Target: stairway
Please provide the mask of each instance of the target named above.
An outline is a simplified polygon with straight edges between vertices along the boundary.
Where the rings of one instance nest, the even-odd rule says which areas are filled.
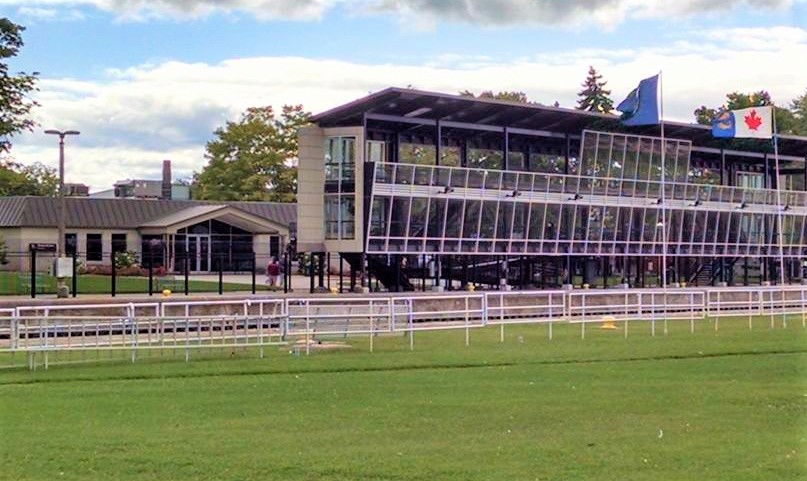
[[[370,276],[379,280],[380,283],[390,291],[414,291],[415,287],[411,282],[404,268],[397,269],[394,265],[387,264],[385,255],[367,255],[367,266]],[[342,257],[349,264],[351,268],[357,272],[361,272],[361,254],[357,253],[341,253]]]

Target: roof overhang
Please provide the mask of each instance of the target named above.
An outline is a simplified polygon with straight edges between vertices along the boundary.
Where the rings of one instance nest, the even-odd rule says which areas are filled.
[[[288,227],[268,220],[228,205],[205,205],[189,207],[168,215],[147,222],[138,227],[139,232],[145,235],[168,234],[175,234],[181,229],[209,220],[217,220],[255,234],[273,234],[288,235]]]
[[[513,134],[569,137],[573,139],[578,138],[584,129],[632,133],[646,135],[661,136],[660,126],[624,127],[616,115],[584,111],[538,104],[477,98],[451,94],[391,87],[313,116],[312,120],[321,127],[334,127],[382,124],[407,132],[419,126],[431,130],[439,124],[444,128],[469,129],[491,132],[502,132],[506,129]],[[770,141],[750,141],[712,138],[710,126],[682,122],[664,121],[665,137],[691,141],[696,146],[719,150],[731,150],[740,155],[744,152],[772,155],[773,149]],[[807,136],[778,135],[780,159],[804,161],[807,156]]]

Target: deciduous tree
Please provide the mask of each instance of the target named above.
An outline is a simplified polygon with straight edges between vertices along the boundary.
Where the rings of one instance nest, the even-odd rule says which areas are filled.
[[[58,178],[55,170],[40,163],[29,165],[24,165],[5,159],[0,162],[0,196],[55,196],[58,188]]]
[[[296,173],[298,149],[297,134],[298,128],[307,123],[310,116],[301,105],[285,105],[279,118],[271,107],[253,107],[246,110],[237,122],[230,121],[215,131],[215,139],[207,143],[206,150],[207,164],[202,171],[194,174],[192,190],[194,198],[205,200],[236,200],[292,202],[296,196]]]
[[[23,72],[11,74],[6,60],[15,57],[23,45],[22,34],[25,28],[12,22],[7,18],[0,18],[0,155],[7,154],[11,146],[10,138],[26,130],[31,130],[35,124],[30,115],[32,108],[39,104],[28,96],[36,89],[37,73],[27,74]]]

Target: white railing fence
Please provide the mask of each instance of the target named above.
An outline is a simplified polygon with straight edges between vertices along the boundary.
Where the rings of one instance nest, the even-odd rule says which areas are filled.
[[[50,352],[130,350],[133,363],[139,350],[183,349],[187,361],[193,349],[250,347],[257,348],[263,358],[265,346],[295,343],[293,351],[310,353],[313,344],[324,337],[368,335],[371,352],[374,348],[374,337],[383,334],[408,335],[410,348],[414,348],[415,332],[464,329],[466,346],[470,344],[471,329],[499,325],[500,341],[504,341],[505,325],[547,323],[550,340],[554,323],[580,324],[581,337],[585,338],[586,324],[608,322],[613,329],[619,321],[627,338],[629,322],[649,322],[654,337],[658,321],[662,323],[664,333],[668,333],[668,322],[688,321],[692,333],[697,320],[710,319],[716,331],[721,317],[747,317],[750,330],[755,319],[767,318],[772,329],[780,319],[783,328],[789,319],[800,319],[802,327],[807,327],[807,286],[789,286],[784,288],[764,287],[572,290],[465,292],[400,296],[319,296],[287,298],[73,305],[23,306],[13,309],[0,309],[0,357],[0,362],[17,352],[27,353],[30,368],[35,368],[38,353],[48,366]]]

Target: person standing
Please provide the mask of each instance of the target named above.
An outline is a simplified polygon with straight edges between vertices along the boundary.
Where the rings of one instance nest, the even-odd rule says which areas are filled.
[[[273,287],[277,284],[278,277],[280,273],[280,265],[275,257],[271,257],[266,269],[267,278],[267,282],[268,286]]]

